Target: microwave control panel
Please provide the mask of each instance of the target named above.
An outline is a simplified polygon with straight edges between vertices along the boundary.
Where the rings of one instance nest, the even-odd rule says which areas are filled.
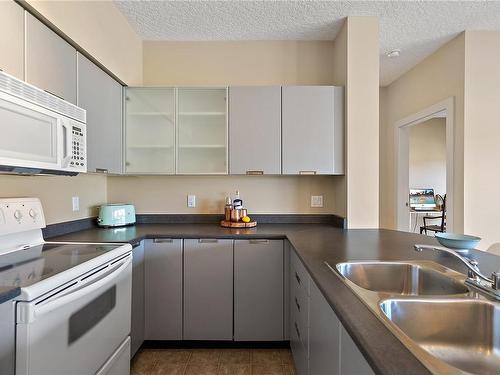
[[[85,135],[83,127],[72,126],[72,156],[70,164],[71,167],[81,170],[86,170],[86,142]]]

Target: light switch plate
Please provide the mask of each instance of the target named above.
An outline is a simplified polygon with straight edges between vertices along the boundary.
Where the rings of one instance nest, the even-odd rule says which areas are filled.
[[[72,210],[76,212],[77,211],[79,211],[79,198],[78,196],[74,196],[73,198],[72,196]]]
[[[195,208],[196,206],[196,196],[194,195],[188,195],[187,198],[187,207],[191,208]]]
[[[323,207],[323,196],[321,195],[317,195],[319,196],[311,196],[311,207],[319,208]]]

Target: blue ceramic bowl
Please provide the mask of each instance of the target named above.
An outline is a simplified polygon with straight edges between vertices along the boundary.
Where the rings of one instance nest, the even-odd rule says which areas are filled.
[[[460,234],[450,233],[436,233],[435,237],[442,246],[449,248],[461,250],[468,250],[473,249],[477,246],[481,239],[481,238],[474,236]]]

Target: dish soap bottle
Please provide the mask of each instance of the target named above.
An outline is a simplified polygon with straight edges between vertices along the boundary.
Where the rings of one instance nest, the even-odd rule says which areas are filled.
[[[242,209],[243,207],[243,202],[241,198],[240,199],[240,194],[238,190],[237,189],[235,197],[233,201],[233,208],[236,209]]]

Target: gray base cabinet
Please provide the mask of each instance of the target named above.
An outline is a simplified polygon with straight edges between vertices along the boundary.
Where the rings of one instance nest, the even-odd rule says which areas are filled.
[[[182,265],[183,258],[182,239],[165,239],[159,238],[152,240],[145,240],[145,339],[150,340],[182,340]]]
[[[341,326],[340,322],[331,308],[315,284],[311,283],[310,292],[310,315],[309,338],[310,351],[309,366],[310,374],[319,375],[336,375],[340,374],[340,332]]]
[[[366,361],[356,345],[351,338],[344,328],[340,325],[340,340],[341,346],[340,351],[341,355],[340,368],[340,373],[343,375],[374,375],[373,371]]]
[[[331,307],[313,281],[293,249],[291,249],[290,274],[290,343],[298,375],[370,375],[375,374],[355,344],[345,330]]]
[[[139,246],[135,247],[132,252],[133,256],[132,283],[132,296],[131,319],[131,357],[133,357],[144,341],[144,323],[145,319],[144,312],[144,292],[145,288],[144,277],[144,241]]]
[[[199,239],[185,239],[184,244],[184,327],[183,334],[184,340],[233,340],[233,240]]]
[[[280,341],[284,339],[283,329],[283,240],[274,240],[257,239],[253,240],[234,240],[234,341]]]

